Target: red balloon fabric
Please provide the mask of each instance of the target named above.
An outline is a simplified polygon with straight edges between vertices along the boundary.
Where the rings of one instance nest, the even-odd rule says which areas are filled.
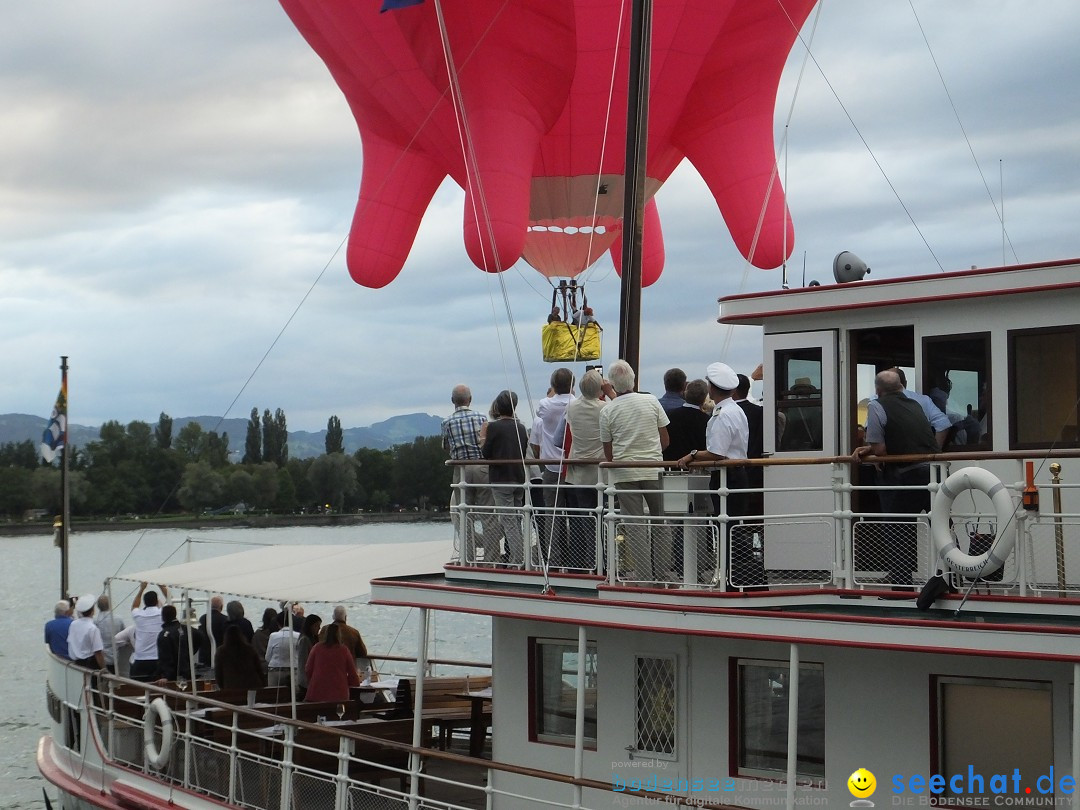
[[[362,285],[381,288],[395,278],[406,262],[423,215],[442,180],[449,175],[466,191],[463,231],[467,253],[479,268],[496,273],[523,259],[548,277],[575,277],[609,249],[619,269],[626,123],[629,19],[623,0],[471,0],[467,3],[426,2],[380,15],[380,0],[281,0],[283,8],[337,81],[358,123],[363,151],[363,173],[346,256],[351,276]],[[777,84],[787,56],[815,0],[783,0],[764,3],[730,0],[654,0],[642,283],[653,283],[663,270],[664,250],[659,215],[651,198],[685,156],[707,182],[739,250],[757,267],[776,267],[792,252],[794,237],[776,170],[772,130]]]

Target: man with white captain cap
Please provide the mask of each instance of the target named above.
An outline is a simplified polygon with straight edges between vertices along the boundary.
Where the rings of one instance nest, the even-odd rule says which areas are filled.
[[[727,364],[716,362],[707,367],[705,378],[709,385],[710,397],[715,404],[706,431],[706,448],[692,451],[678,460],[679,466],[685,468],[692,461],[735,459],[746,459],[749,429],[745,414],[732,398],[732,394],[739,386],[738,374]],[[744,468],[729,468],[729,474],[738,471],[746,472]]]
[[[93,621],[93,615],[98,597],[92,593],[78,597],[75,607],[77,618],[71,623],[68,633],[68,646],[70,658],[77,664],[90,669],[105,669],[105,663],[101,631]]]
[[[732,397],[739,384],[738,374],[725,363],[717,362],[707,366],[705,378],[709,385],[711,398],[715,404],[706,432],[706,449],[692,451],[678,460],[680,468],[688,468],[689,462],[733,459],[746,459],[749,434],[749,425],[745,414]],[[764,568],[748,534],[744,537],[744,532],[732,532],[729,574],[733,585],[740,587],[765,583]],[[727,488],[734,490],[748,488],[747,467],[727,467]],[[727,500],[727,516],[734,517],[745,515],[746,495],[730,494]],[[720,472],[715,470],[709,485],[714,491],[720,487]],[[720,514],[719,497],[714,495],[714,514]]]

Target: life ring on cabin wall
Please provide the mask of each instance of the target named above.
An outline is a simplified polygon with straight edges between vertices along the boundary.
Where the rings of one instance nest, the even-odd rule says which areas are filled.
[[[158,697],[149,703],[144,714],[143,731],[145,759],[148,764],[159,771],[168,764],[173,741],[174,727],[172,712],[163,698]],[[162,738],[160,748],[156,746],[154,736],[155,726],[160,723]]]
[[[1012,498],[1002,482],[992,473],[985,469],[976,467],[965,467],[951,474],[940,486],[931,509],[931,534],[936,553],[952,572],[969,577],[984,576],[995,572],[1003,566],[1013,549],[1015,541],[1015,531],[1004,531],[1012,520],[1016,509]],[[981,491],[990,498],[996,514],[997,535],[987,552],[976,556],[965,553],[959,548],[951,524],[951,507],[957,495],[972,489]]]

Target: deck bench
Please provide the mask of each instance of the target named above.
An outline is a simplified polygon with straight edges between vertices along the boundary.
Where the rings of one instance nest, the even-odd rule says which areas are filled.
[[[423,719],[439,729],[438,746],[442,751],[446,749],[452,735],[455,731],[468,730],[472,735],[474,718],[472,702],[468,699],[459,696],[468,691],[477,691],[490,688],[492,683],[492,676],[442,677],[425,678],[424,684],[423,704],[421,714]],[[479,722],[484,724],[485,729],[491,725],[491,711],[483,711]],[[413,696],[415,712],[415,683],[410,679],[409,684],[410,692]]]

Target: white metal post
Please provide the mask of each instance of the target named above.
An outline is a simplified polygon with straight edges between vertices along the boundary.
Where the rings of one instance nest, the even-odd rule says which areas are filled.
[[[786,806],[788,810],[794,810],[798,751],[798,726],[800,670],[798,645],[790,644],[788,683],[788,718],[787,741]]]
[[[1073,668],[1072,725],[1071,754],[1071,768],[1073,779],[1080,783],[1080,663],[1074,663]],[[1080,807],[1080,795],[1073,793],[1073,807]]]
[[[576,680],[577,686],[576,701],[574,778],[580,780],[583,776],[584,733],[585,727],[585,667],[587,647],[586,626],[578,625],[578,654]],[[580,784],[575,784],[573,792],[574,798],[573,807],[581,807],[582,791]]]
[[[853,513],[851,509],[852,491],[850,464],[833,464],[834,517],[834,538],[835,542],[834,553],[833,582],[838,571],[842,578],[842,587],[849,589],[854,587]]]
[[[413,735],[412,744],[414,748],[420,748],[422,743],[422,731],[423,725],[422,714],[425,672],[427,665],[428,623],[429,625],[428,608],[419,608],[418,646],[416,666],[417,670],[413,700]],[[410,810],[417,810],[419,803],[420,775],[421,759],[418,753],[411,753],[410,758],[410,787],[409,806]]]

